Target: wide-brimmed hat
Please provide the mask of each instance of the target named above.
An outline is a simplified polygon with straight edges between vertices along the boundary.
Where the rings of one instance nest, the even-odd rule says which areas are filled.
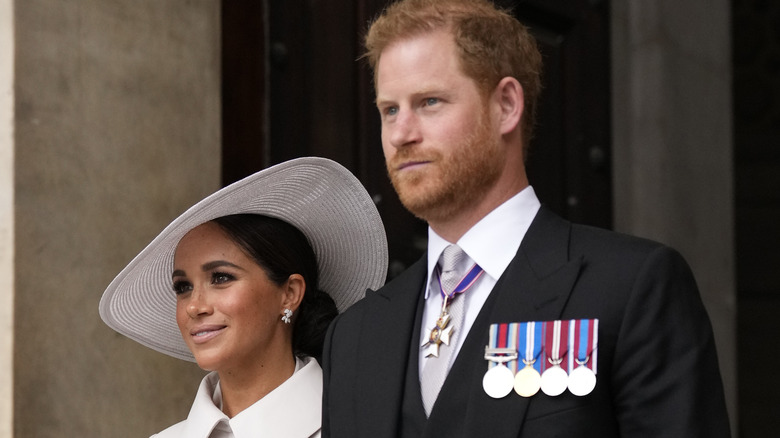
[[[288,161],[263,170],[213,193],[186,211],[169,225],[119,273],[104,292],[99,305],[99,313],[105,323],[118,332],[148,347],[177,358],[195,361],[186,345],[176,323],[176,297],[172,287],[173,258],[176,248],[181,238],[196,226],[222,216],[246,213],[275,217],[294,225],[307,237],[317,257],[319,269],[319,287],[333,298],[340,313],[363,297],[367,288],[377,289],[385,282],[388,258],[386,235],[378,212],[371,198],[357,178],[340,164],[324,158],[306,157]]]

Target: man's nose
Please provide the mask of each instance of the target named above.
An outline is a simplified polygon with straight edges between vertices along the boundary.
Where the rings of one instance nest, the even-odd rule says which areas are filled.
[[[418,143],[421,141],[420,121],[413,111],[407,110],[399,110],[395,120],[390,127],[391,131],[389,138],[390,142],[393,147],[398,148]]]

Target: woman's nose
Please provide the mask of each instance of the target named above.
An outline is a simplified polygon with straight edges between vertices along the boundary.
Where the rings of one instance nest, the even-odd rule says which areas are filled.
[[[198,288],[197,288],[192,291],[189,301],[186,306],[188,315],[193,318],[209,314],[213,311],[213,309],[205,293]]]

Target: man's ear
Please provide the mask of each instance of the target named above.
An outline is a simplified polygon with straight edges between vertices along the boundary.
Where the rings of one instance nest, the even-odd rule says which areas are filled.
[[[507,134],[515,130],[519,125],[522,118],[524,107],[524,96],[522,86],[514,77],[504,77],[496,87],[493,94],[493,98],[500,112],[499,124],[501,136]]]
[[[306,285],[305,280],[301,274],[291,274],[284,285],[284,289],[282,292],[282,309],[288,308],[294,312],[298,309],[306,291]]]

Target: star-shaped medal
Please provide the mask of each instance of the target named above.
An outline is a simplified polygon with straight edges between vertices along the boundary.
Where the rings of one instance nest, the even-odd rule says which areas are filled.
[[[425,357],[439,357],[439,348],[442,343],[449,346],[450,339],[453,332],[453,327],[448,327],[450,315],[444,311],[437,320],[435,327],[430,330],[428,339],[422,346]]]

